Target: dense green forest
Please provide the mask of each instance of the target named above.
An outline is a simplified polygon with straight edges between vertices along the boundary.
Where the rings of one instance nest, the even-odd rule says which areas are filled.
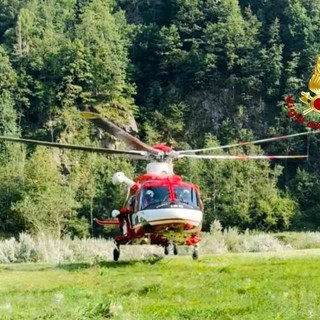
[[[305,107],[299,100],[300,91],[306,90],[320,51],[320,0],[51,0],[0,0],[0,134],[51,141],[92,145],[113,145],[117,142],[87,123],[79,116],[79,110],[93,109],[128,130],[133,130],[144,141],[151,144],[162,142],[170,143],[176,149],[210,146],[305,131],[306,127],[288,117],[284,100],[289,94],[294,96],[295,107],[300,113]],[[0,143],[0,236],[7,237],[24,231],[36,234],[43,234],[79,236],[101,235],[102,231],[93,222],[93,217],[109,217],[112,209],[121,207],[126,193],[125,189],[111,184],[112,173],[121,170],[133,177],[143,172],[145,163],[94,154]],[[318,164],[320,152],[320,137],[310,135],[306,137],[226,151],[235,154],[309,154],[309,161],[202,161],[180,160],[175,163],[176,172],[200,186],[205,207],[205,230],[214,219],[219,219],[224,227],[236,226],[240,229],[281,230],[285,229],[314,230],[320,226],[320,168]],[[317,113],[313,112],[306,116],[309,120],[320,121]]]

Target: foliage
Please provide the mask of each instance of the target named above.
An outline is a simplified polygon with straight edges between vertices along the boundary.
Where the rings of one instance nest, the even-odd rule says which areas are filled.
[[[17,238],[12,237],[8,239],[0,240],[0,264],[6,264],[27,262],[50,263],[72,263],[95,264],[102,265],[111,261],[114,244],[111,239],[107,240],[99,238],[95,238],[80,239],[76,237],[72,239],[66,235],[63,240],[55,238],[53,235],[37,236],[32,236],[25,233],[20,233]],[[296,249],[320,249],[320,232],[296,232],[266,233],[246,230],[245,232],[241,232],[236,228],[226,228],[222,231],[219,227],[214,233],[201,233],[202,240],[200,246],[200,256],[211,254],[250,252],[255,252],[288,251]],[[163,248],[149,245],[139,246],[140,245],[121,246],[121,260],[127,260],[143,259],[151,263],[164,257]],[[186,246],[181,246],[179,249],[179,255],[187,255],[191,257],[191,248]]]
[[[83,239],[66,237],[62,240],[56,238],[51,235],[33,237],[28,234],[22,233],[17,238],[11,238],[0,241],[0,264],[5,264],[26,262],[51,263],[81,263],[96,264],[105,262],[107,260],[111,260],[114,247],[113,241],[99,238]],[[121,255],[127,259],[136,259],[147,258],[163,254],[163,249],[152,246],[129,246],[127,247],[122,247]]]
[[[284,97],[290,94],[294,95],[298,110],[302,109],[297,100],[301,90],[305,90],[320,50],[319,29],[320,1],[195,0],[149,1],[106,0],[11,1],[0,0],[0,133],[58,142],[111,146],[115,142],[87,124],[79,115],[79,110],[95,110],[127,129],[133,128],[136,119],[141,130],[140,138],[151,144],[168,142],[176,149],[202,147],[296,132],[303,129],[300,125],[290,121],[283,106]],[[131,176],[142,173],[142,163],[134,164],[128,161],[74,152],[54,152],[4,143],[0,143],[0,235],[9,237],[23,231],[38,233],[54,232],[56,236],[86,237],[105,234],[93,222],[93,217],[109,217],[111,210],[121,206],[127,191],[111,185],[113,171],[124,171]],[[219,219],[224,227],[236,226],[240,229],[252,228],[265,230],[302,229],[316,230],[319,226],[319,175],[319,138],[315,136],[307,141],[301,139],[264,145],[260,148],[241,148],[230,150],[231,154],[278,154],[310,154],[310,162],[282,162],[276,165],[264,161],[258,162],[179,161],[176,166],[176,171],[201,187],[205,209],[204,228],[208,230],[213,219]],[[311,120],[319,121],[317,114],[312,113]]]
[[[67,183],[61,180],[59,169],[54,161],[52,155],[51,158],[46,150],[39,148],[32,156],[26,165],[25,172],[26,176],[24,184],[24,189],[21,193],[21,199],[13,205],[13,210],[25,220],[28,230],[36,234],[51,234],[59,238],[64,227],[65,220],[75,214],[75,209],[77,208],[77,204],[74,199],[73,191]]]
[[[251,228],[249,229],[257,228],[263,230],[277,230],[289,227],[291,219],[296,212],[296,204],[290,196],[278,190],[277,185],[277,179],[281,172],[281,167],[276,167],[272,169],[267,161],[213,161],[203,160],[191,166],[185,163],[181,170],[188,178],[189,171],[192,176],[192,180],[198,182],[199,186],[202,191],[202,197],[206,212],[204,223],[205,230],[209,231],[210,225],[215,219],[219,219],[224,227],[231,226],[237,226],[242,229]],[[218,142],[208,135],[206,147],[212,147],[217,146]],[[248,152],[256,153],[260,150],[257,148],[252,148]]]

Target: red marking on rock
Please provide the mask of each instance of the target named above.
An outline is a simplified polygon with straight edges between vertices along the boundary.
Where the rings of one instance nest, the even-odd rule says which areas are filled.
[[[320,98],[317,98],[314,102],[314,107],[316,110],[320,111]]]

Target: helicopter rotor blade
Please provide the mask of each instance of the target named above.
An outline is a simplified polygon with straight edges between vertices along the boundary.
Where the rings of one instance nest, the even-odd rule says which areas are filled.
[[[119,127],[108,120],[100,116],[99,114],[91,112],[81,112],[82,117],[88,120],[98,127],[104,130],[108,133],[119,139],[132,147],[136,149],[145,151],[154,155],[160,155],[164,152],[155,149],[138,139]]]
[[[98,147],[88,146],[84,146],[68,144],[49,142],[37,140],[18,138],[14,137],[0,136],[0,140],[18,143],[31,144],[57,148],[74,150],[78,150],[82,151],[100,153],[105,154],[109,154],[122,156],[126,156],[131,158],[140,159],[148,159],[148,153],[144,151],[132,150],[120,150],[110,149]]]
[[[272,141],[276,141],[295,137],[300,136],[308,135],[312,133],[319,133],[320,131],[309,131],[305,132],[288,135],[280,136],[263,139],[252,141],[247,142],[243,142],[221,146],[212,147],[199,149],[189,150],[184,150],[178,151],[176,152],[180,155],[185,154],[191,154],[195,153],[202,152],[217,150],[232,148],[232,147],[245,146],[258,144]]]
[[[309,155],[198,155],[186,154],[182,154],[177,157],[180,158],[184,158],[205,159],[226,160],[261,160],[286,159],[307,159]]]

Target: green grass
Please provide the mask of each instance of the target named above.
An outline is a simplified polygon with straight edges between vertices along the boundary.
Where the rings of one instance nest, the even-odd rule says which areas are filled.
[[[67,264],[58,266],[38,264],[0,265],[0,320],[15,319],[64,319],[68,320],[97,319],[244,319],[320,319],[320,250],[302,250],[273,253],[230,254],[203,256],[197,261],[193,261],[189,256],[182,257],[156,258],[140,261],[132,260],[102,263],[93,266],[88,264]]]

